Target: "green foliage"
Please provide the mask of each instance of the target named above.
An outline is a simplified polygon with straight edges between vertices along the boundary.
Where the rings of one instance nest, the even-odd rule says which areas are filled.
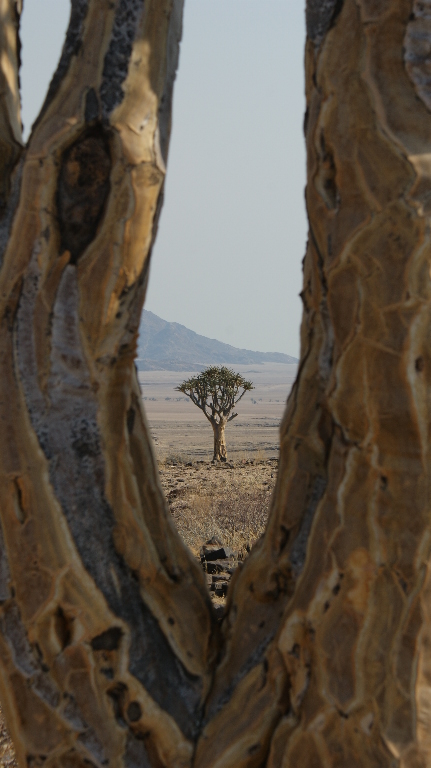
[[[246,392],[254,389],[252,382],[247,380],[240,374],[227,367],[211,366],[198,375],[183,382],[176,390],[188,395],[194,404],[202,410],[210,421],[229,421],[236,417],[238,413],[231,413],[233,409]]]

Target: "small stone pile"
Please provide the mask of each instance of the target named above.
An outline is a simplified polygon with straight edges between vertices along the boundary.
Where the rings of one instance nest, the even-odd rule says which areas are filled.
[[[238,566],[238,553],[221,543],[218,537],[214,536],[202,546],[200,550],[200,559],[203,569],[206,574],[207,582],[218,615],[222,614],[224,606],[224,599],[227,594],[229,582],[233,573]]]

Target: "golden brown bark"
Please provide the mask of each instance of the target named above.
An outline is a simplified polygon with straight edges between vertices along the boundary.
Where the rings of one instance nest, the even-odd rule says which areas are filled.
[[[301,363],[282,426],[280,471],[266,535],[237,577],[228,597],[230,609],[223,626],[225,649],[208,702],[211,718],[197,751],[198,765],[261,765],[288,768],[323,766],[430,766],[429,581],[430,501],[429,497],[430,261],[429,218],[430,166],[430,126],[428,73],[429,4],[346,0],[342,3],[309,3],[306,56],[309,243],[304,264],[304,277]],[[234,690],[231,701],[220,708],[227,691]]]
[[[214,437],[214,443],[213,460],[214,462],[227,460],[227,453],[225,433],[226,425],[224,421],[217,422],[213,417],[211,423],[213,429]]]
[[[0,504],[2,525],[0,675],[0,692],[20,764],[82,765],[86,760],[95,765],[189,764],[209,682],[209,664],[217,635],[204,579],[174,529],[158,482],[133,361],[139,320],[147,279],[149,258],[162,199],[170,124],[171,99],[181,30],[182,0],[75,1],[60,65],[24,154],[19,195],[0,274],[1,331],[0,416]]]
[[[428,80],[431,11],[428,2],[377,0],[308,0],[306,57],[309,245],[305,256],[301,363],[282,426],[280,469],[266,534],[232,580],[220,638],[202,575],[174,531],[160,487],[133,363],[139,319],[163,187],[182,5],[178,0],[122,0],[106,5],[100,0],[75,0],[64,52],[45,105],[19,165],[19,135],[12,134],[11,99],[1,98],[0,141],[10,144],[13,161],[2,169],[6,203],[0,227],[5,247],[0,274],[0,552],[0,692],[21,766],[198,766],[202,768],[431,767],[429,562],[430,548],[429,450],[430,324],[430,163],[431,87]],[[6,82],[17,84],[17,48],[0,40],[14,76]]]
[[[22,150],[22,132],[20,112],[19,75],[20,60],[19,55],[19,38],[18,33],[20,16],[22,8],[22,0],[0,0],[0,50],[2,54],[0,61],[0,216],[4,216],[5,210],[10,192],[10,177]]]

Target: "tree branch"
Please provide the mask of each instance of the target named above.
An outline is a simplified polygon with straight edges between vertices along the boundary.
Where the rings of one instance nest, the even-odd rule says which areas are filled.
[[[8,570],[11,578],[0,586],[0,693],[21,766],[40,758],[61,765],[83,763],[148,764],[150,752],[158,765],[185,764],[192,753],[219,639],[202,571],[179,538],[162,493],[143,411],[134,365],[136,339],[147,280],[148,264],[162,199],[167,146],[160,148],[160,120],[169,120],[166,102],[178,53],[182,0],[124,0],[101,4],[99,0],[74,0],[72,9],[84,9],[54,89],[32,133],[23,166],[21,192],[0,274],[0,455],[1,575]],[[3,115],[10,115],[12,91],[3,95]]]
[[[0,0],[0,265],[6,241],[9,233],[10,221],[13,213],[7,211],[11,188],[11,179],[13,172],[16,167],[23,150],[20,105],[19,80],[20,54],[19,24],[22,7],[21,1],[11,0]]]
[[[243,391],[239,397],[234,401],[233,405],[236,405],[242,398],[248,390],[243,390]]]

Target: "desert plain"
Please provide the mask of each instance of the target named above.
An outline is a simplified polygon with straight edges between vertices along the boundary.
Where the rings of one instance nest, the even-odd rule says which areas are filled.
[[[138,373],[145,410],[159,461],[164,461],[167,457],[182,456],[208,461],[212,460],[213,436],[211,427],[204,415],[187,397],[174,389],[184,380],[196,375],[196,371],[187,372],[169,371],[147,371]],[[260,456],[269,458],[278,456],[279,440],[279,427],[288,395],[295,379],[297,368],[296,364],[265,363],[260,365],[235,366],[235,370],[254,383],[255,389],[245,394],[237,408],[238,416],[226,427],[226,439],[229,459]]]

